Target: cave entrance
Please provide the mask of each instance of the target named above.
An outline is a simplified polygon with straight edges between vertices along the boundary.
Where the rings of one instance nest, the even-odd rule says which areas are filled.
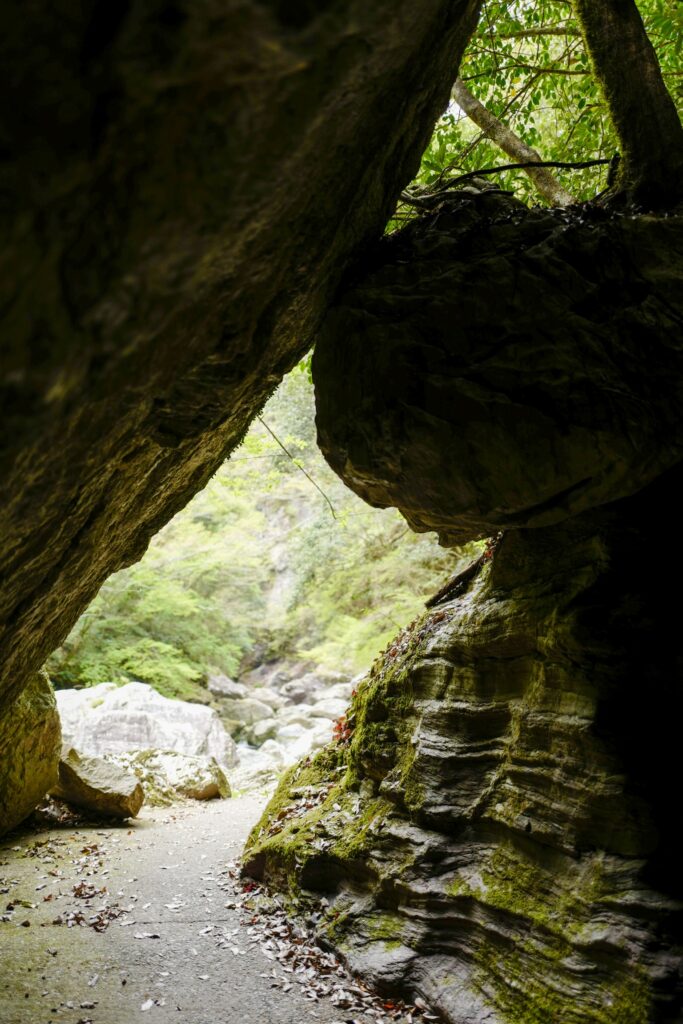
[[[237,858],[284,770],[346,735],[345,714],[356,680],[398,630],[422,611],[426,600],[470,552],[445,551],[432,536],[414,534],[395,510],[370,509],[329,470],[316,445],[312,385],[305,363],[287,376],[239,447],[202,492],[155,537],[141,561],[111,577],[46,666],[56,691],[63,736],[60,788],[27,822],[0,845],[0,883],[8,901],[3,921],[20,938],[6,951],[0,1003],[11,1015],[26,1007],[32,1022],[46,1006],[49,1019],[96,1021],[98,1006],[122,1008],[129,1016],[182,1011],[184,1020],[204,1024],[203,1008],[225,999],[225,1020],[288,1020],[293,1006],[302,1020],[316,1002],[316,1020],[338,1021],[341,1008],[374,1009],[374,1020],[383,1020],[384,1007],[272,905],[263,913],[264,893],[256,883],[240,880]],[[135,817],[114,823],[102,812],[137,813],[131,783],[144,789],[145,803]],[[318,995],[339,993],[319,1006]],[[292,972],[302,984],[292,992]]]
[[[153,540],[141,561],[111,577],[46,666],[57,692],[65,745],[87,755],[112,757],[142,778],[150,802],[167,802],[187,757],[213,757],[238,793],[271,787],[284,769],[344,734],[345,711],[355,683],[394,634],[423,610],[425,600],[469,553],[439,548],[433,535],[415,535],[395,510],[371,508],[352,493],[328,468],[316,444],[312,382],[305,361],[285,378],[236,451],[207,485]],[[222,794],[227,787],[209,773],[205,785],[181,781],[179,792]]]

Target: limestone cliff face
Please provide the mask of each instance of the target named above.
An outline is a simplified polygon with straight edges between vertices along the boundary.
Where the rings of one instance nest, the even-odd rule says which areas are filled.
[[[349,714],[353,738],[289,774],[251,839],[245,871],[284,889],[303,885],[313,906],[321,894],[328,899],[319,932],[343,951],[352,966],[387,987],[398,985],[428,998],[453,1024],[648,1024],[651,1020],[679,1022],[683,1013],[683,891],[675,837],[680,776],[678,731],[681,711],[679,627],[667,584],[679,577],[681,555],[672,539],[678,478],[667,478],[637,496],[546,529],[509,532],[464,593],[430,611],[397,638],[358,689]],[[313,811],[304,808],[314,792],[319,802]]]
[[[0,60],[9,85],[1,128],[3,152],[0,180],[3,243],[0,301],[4,323],[0,396],[4,419],[0,452],[3,486],[0,624],[0,691],[8,701],[66,633],[108,574],[140,556],[151,536],[197,491],[240,439],[255,412],[307,346],[331,291],[351,254],[380,232],[398,192],[414,172],[435,119],[443,108],[478,6],[477,0],[391,0],[326,3],[153,1],[56,5],[32,0],[2,26]]]
[[[350,487],[373,505],[397,505],[415,530],[436,530],[446,544],[490,535],[501,529],[544,526],[634,492],[680,461],[683,451],[683,286],[683,217],[612,216],[598,209],[528,210],[515,199],[495,192],[461,193],[381,243],[356,267],[327,317],[313,358],[320,444],[331,465]]]

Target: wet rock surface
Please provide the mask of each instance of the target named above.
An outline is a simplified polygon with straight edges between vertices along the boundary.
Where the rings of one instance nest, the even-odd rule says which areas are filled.
[[[134,774],[102,758],[83,755],[72,749],[65,753],[59,763],[59,780],[51,790],[51,795],[73,806],[84,809],[97,816],[125,819],[137,816],[144,801],[144,789]]]
[[[597,209],[556,210],[530,209],[506,194],[487,192],[455,193],[436,210],[386,238],[357,264],[324,322],[313,359],[319,443],[331,466],[352,489],[372,505],[398,507],[415,530],[435,530],[444,543],[457,543],[512,527],[543,526],[635,492],[680,461],[683,451],[680,410],[683,393],[683,217],[611,216]]]
[[[4,707],[0,705],[0,836],[25,819],[57,781],[61,746],[61,733],[59,716],[52,687],[45,673],[37,673],[15,701]]]
[[[680,574],[680,552],[651,550],[656,531],[668,536],[675,519],[673,497],[680,481],[677,473],[630,498],[547,529],[508,533],[461,593],[435,607],[396,638],[359,688],[347,717],[349,738],[289,771],[250,840],[244,870],[320,913],[318,929],[366,978],[429,998],[448,1021],[489,1024],[644,1024],[679,1021],[683,1012],[683,899],[674,822],[680,776],[677,733],[681,709],[679,637],[668,584]]]

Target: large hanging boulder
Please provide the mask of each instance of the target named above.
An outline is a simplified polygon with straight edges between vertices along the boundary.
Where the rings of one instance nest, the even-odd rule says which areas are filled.
[[[31,813],[57,780],[61,743],[60,721],[53,691],[47,675],[42,671],[34,675],[27,686],[13,702],[0,708],[0,834],[12,829]]]
[[[319,441],[327,460],[344,481],[371,505],[398,507],[415,530],[436,530],[444,543],[456,543],[510,528],[543,526],[637,491],[683,457],[683,292],[679,275],[683,254],[683,217],[609,215],[602,210],[531,210],[505,193],[475,190],[454,195],[380,244],[359,263],[326,319],[313,359]]]

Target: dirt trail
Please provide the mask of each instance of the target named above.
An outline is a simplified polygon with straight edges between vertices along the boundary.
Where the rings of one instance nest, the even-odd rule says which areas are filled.
[[[229,880],[225,867],[239,854],[249,830],[259,815],[264,802],[252,796],[200,805],[144,810],[139,820],[119,827],[85,827],[16,833],[0,845],[0,1024],[130,1024],[172,1021],[182,1024],[301,1024],[306,1021],[343,1022],[353,1016],[325,1000],[311,1002],[296,983],[287,991],[271,986],[271,972],[280,965],[269,960],[247,931],[244,914],[234,904],[242,888]],[[90,924],[67,926],[79,914],[103,928],[99,933]]]

